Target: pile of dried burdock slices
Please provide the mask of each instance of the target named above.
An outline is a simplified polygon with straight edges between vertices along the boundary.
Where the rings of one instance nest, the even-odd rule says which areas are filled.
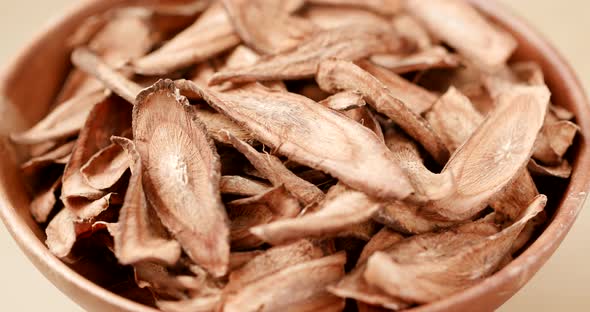
[[[167,311],[340,311],[346,306],[368,312],[382,308],[400,310],[438,300],[471,286],[502,268],[534,237],[535,229],[546,221],[546,196],[540,194],[534,181],[568,179],[572,168],[564,156],[578,131],[571,112],[552,104],[540,67],[532,62],[506,63],[517,46],[516,40],[465,2],[456,0],[295,0],[145,1],[143,6],[117,9],[89,18],[71,38],[73,68],[48,115],[31,129],[11,135],[14,142],[29,148],[31,158],[21,166],[34,195],[30,213],[46,230],[49,250],[71,264],[94,260],[98,250],[106,250],[104,276],[115,261],[121,272],[133,270],[132,281],[104,287]]]

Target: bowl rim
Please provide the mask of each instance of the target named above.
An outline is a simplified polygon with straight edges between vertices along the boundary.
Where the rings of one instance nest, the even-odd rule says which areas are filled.
[[[526,283],[554,252],[570,229],[583,207],[590,185],[590,174],[586,174],[579,169],[590,168],[590,154],[585,137],[581,136],[579,154],[575,163],[570,182],[551,222],[534,242],[519,256],[500,271],[469,288],[444,299],[412,309],[411,311],[443,311],[461,307],[461,303],[468,302],[474,298],[483,298],[487,293],[495,292],[504,299],[508,299]],[[39,266],[35,266],[42,274],[60,275],[70,286],[81,290],[85,293],[123,311],[136,311],[157,312],[157,310],[118,295],[95,284],[73,270],[51,253],[43,242],[39,240],[12,206],[7,205],[10,201],[4,189],[0,186],[0,213],[0,217],[11,235],[30,260],[36,264],[33,259],[39,260],[49,272],[43,272]],[[544,36],[539,33],[522,18],[497,1],[483,0],[468,0],[487,15],[502,22],[507,28],[527,38],[539,53],[545,57],[549,66],[555,70],[555,75],[564,81],[562,85],[569,86],[570,101],[575,103],[577,120],[583,134],[590,134],[590,105],[582,85],[571,67],[565,59]],[[78,12],[94,3],[105,0],[83,0],[71,6],[47,24],[9,61],[0,74],[1,79],[15,74],[38,42],[47,35],[47,30],[59,26],[62,21],[70,19]],[[516,288],[507,291],[503,288],[506,284],[517,281]],[[67,296],[82,306],[87,305],[58,287]],[[115,4],[124,2],[120,0],[107,0]]]

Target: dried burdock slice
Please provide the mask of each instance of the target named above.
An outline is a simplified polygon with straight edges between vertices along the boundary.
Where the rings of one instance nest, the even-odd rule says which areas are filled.
[[[229,259],[229,233],[228,220],[221,201],[219,192],[220,162],[213,142],[207,137],[205,129],[185,97],[181,96],[171,80],[161,80],[153,86],[141,92],[133,109],[133,137],[141,158],[143,171],[143,184],[147,197],[165,226],[180,243],[190,258],[214,276],[223,276],[226,272]]]
[[[294,80],[314,77],[318,64],[323,60],[329,58],[335,58],[347,60],[357,60],[376,53],[394,52],[400,49],[402,42],[393,32],[362,25],[352,25],[345,27],[321,31],[316,33],[307,40],[299,44],[296,48],[277,55],[273,55],[263,58],[254,65],[233,70],[227,70],[216,73],[210,80],[210,85],[220,84],[226,81],[241,82],[284,80]]]
[[[490,198],[498,193],[515,178],[528,161],[538,134],[543,124],[550,96],[549,90],[543,86],[516,86],[509,91],[502,94],[498,99],[496,108],[461,147],[454,154],[443,171],[451,171],[457,182],[457,187],[454,193],[446,198],[429,203],[425,208],[449,220],[466,220],[485,208]]]
[[[176,70],[181,69],[208,59],[225,51],[239,44],[240,39],[235,33],[232,25],[223,7],[220,3],[215,3],[210,6],[197,20],[194,24],[187,28],[159,49],[144,57],[133,61],[131,64],[132,68],[138,73],[146,75],[163,75]]]
[[[282,185],[302,203],[306,206],[318,202],[324,198],[324,193],[314,185],[300,178],[288,169],[285,166],[280,159],[273,155],[258,152],[253,147],[230,134],[228,134],[227,139],[233,146],[237,150],[245,156],[254,167],[263,177],[271,182],[275,186]]]
[[[205,10],[210,4],[211,0],[169,0],[165,1],[159,0],[153,0],[153,4],[149,2],[144,2],[142,3],[146,8],[154,11],[155,13],[163,15],[180,16],[193,16]]]
[[[335,94],[319,102],[319,104],[334,110],[341,111],[345,111],[364,106],[366,103],[363,98],[362,95],[357,92],[351,91],[344,91]]]
[[[357,8],[351,7],[328,6],[318,5],[310,5],[305,8],[302,13],[303,16],[315,25],[323,29],[331,29],[354,25],[363,25],[385,29],[389,29],[392,27],[387,18],[384,17],[372,12]]]
[[[281,1],[247,0],[224,0],[222,1],[236,31],[244,43],[259,52],[265,54],[275,54],[289,49],[297,45],[314,31],[313,25],[299,17],[292,16],[285,9]]]
[[[424,23],[430,32],[456,49],[463,55],[479,65],[492,69],[497,68],[505,63],[517,47],[517,42],[511,35],[492,24],[482,16],[469,3],[458,0],[443,1],[433,0],[408,0],[405,4],[406,9]],[[449,24],[449,20],[454,21]]]
[[[430,35],[423,25],[415,18],[411,15],[404,13],[394,16],[391,22],[394,28],[400,36],[412,41],[418,50],[426,50],[432,47],[435,41]]]
[[[37,223],[44,223],[48,221],[49,216],[53,210],[57,202],[56,194],[55,193],[61,185],[61,175],[55,182],[51,183],[48,188],[44,189],[35,196],[30,205],[31,214]]]
[[[444,164],[449,156],[448,151],[438,136],[431,128],[427,121],[413,112],[399,99],[394,94],[386,85],[381,82],[375,77],[352,62],[331,59],[322,62],[318,69],[316,79],[321,88],[329,92],[336,92],[344,90],[352,90],[360,92],[368,103],[378,111],[384,114],[392,120],[409,135],[421,144],[433,157],[439,163]],[[355,186],[349,183],[353,187]]]
[[[253,196],[261,194],[266,192],[270,190],[271,186],[265,183],[239,176],[222,176],[220,182],[220,190],[222,194],[230,194],[248,196]]]
[[[61,159],[71,154],[71,153],[76,142],[75,141],[71,141],[60,146],[42,155],[32,158],[26,162],[21,165],[21,169],[25,175],[29,176],[33,174],[39,170],[48,166],[55,163],[60,163]]]
[[[553,123],[545,124],[535,145],[533,156],[535,159],[546,165],[559,165],[563,160],[564,155],[572,144],[575,137],[579,130],[579,127],[575,124],[569,121],[559,121]]]
[[[237,270],[230,273],[228,283],[224,289],[224,293],[229,293],[236,292],[246,285],[291,266],[323,257],[324,255],[321,249],[308,240],[304,239],[288,245],[274,247],[267,250],[254,258]]]
[[[382,204],[367,197],[364,193],[349,189],[343,185],[338,184],[332,187],[325,200],[315,210],[297,218],[277,221],[251,228],[250,232],[263,240],[273,245],[277,245],[302,238],[308,237],[321,238],[335,236],[340,232],[348,230],[353,226],[368,221],[381,208]]]
[[[90,186],[86,181],[80,170],[84,164],[90,160],[92,156],[103,148],[111,144],[110,139],[112,135],[120,135],[129,130],[131,123],[131,107],[122,100],[115,97],[111,97],[94,106],[84,126],[80,132],[76,145],[73,150],[71,158],[64,171],[61,198],[67,208],[72,210],[77,216],[83,219],[91,219],[97,216],[102,210],[107,208],[110,197],[107,193]]]
[[[549,109],[550,112],[557,120],[554,121],[563,120],[572,120],[575,116],[574,114],[565,108],[564,108],[560,106],[550,104]]]
[[[375,115],[369,108],[365,107],[361,107],[352,109],[343,112],[344,115],[359,123],[369,129],[374,133],[375,133],[381,142],[384,142],[384,135],[380,124]]]
[[[64,258],[68,256],[77,240],[80,235],[100,230],[105,228],[105,225],[101,222],[85,222],[79,221],[77,217],[67,208],[63,208],[49,223],[45,231],[47,238],[45,243],[52,254],[59,258]]]
[[[277,152],[300,164],[329,173],[351,187],[361,190],[372,196],[383,198],[406,198],[412,191],[411,187],[396,164],[390,158],[389,151],[376,135],[358,123],[307,98],[293,93],[271,90],[259,85],[251,86],[222,93],[207,89],[196,89],[208,103],[220,112],[226,115],[239,125],[247,129],[261,142],[271,147]]]
[[[77,48],[72,54],[72,62],[79,68],[102,82],[106,87],[132,104],[134,103],[137,95],[141,90],[140,86],[130,81],[123,75],[116,72],[99,57],[96,54],[85,48]]]
[[[230,253],[229,272],[232,272],[242,267],[250,261],[260,255],[264,253],[264,251],[260,250],[256,250],[252,251],[234,252]]]
[[[195,109],[195,114],[202,122],[207,130],[208,133],[215,141],[223,143],[230,144],[227,140],[226,132],[230,133],[237,138],[243,141],[250,143],[254,142],[255,139],[250,132],[239,126],[226,116],[217,112],[203,109]]]
[[[331,6],[340,7],[350,7],[363,9],[371,11],[379,14],[386,15],[393,15],[398,13],[402,10],[403,6],[403,1],[399,0],[307,0],[306,2],[311,4]]]
[[[214,311],[218,305],[221,300],[221,293],[215,293],[213,294],[209,294],[205,296],[198,296],[193,298],[177,301],[165,301],[161,300],[157,301],[157,305],[159,309],[165,312],[184,312],[188,311],[195,312],[207,312]]]
[[[438,97],[437,95],[423,88],[384,68],[365,61],[359,61],[358,65],[377,79],[383,84],[400,100],[413,112],[417,114],[421,114],[429,110],[436,101]]]
[[[387,227],[384,227],[371,238],[367,243],[363,249],[360,256],[357,262],[357,267],[365,263],[372,254],[378,251],[383,251],[387,250],[405,238],[402,235]]]
[[[21,144],[36,144],[52,140],[57,140],[69,137],[78,133],[80,129],[84,124],[92,107],[108,98],[109,93],[100,88],[96,90],[83,95],[77,96],[61,104],[30,129],[24,132],[11,134],[11,139],[15,142]]]
[[[268,223],[277,220],[294,218],[301,212],[301,208],[297,200],[288,193],[283,185],[273,188],[265,193],[248,198],[236,200],[226,204],[226,208],[231,220],[231,233],[230,233],[232,248],[241,250],[255,248],[263,244],[263,241],[250,233],[250,229],[255,226]]]
[[[346,256],[343,252],[334,255],[294,265],[267,276],[243,287],[234,294],[226,298],[222,310],[227,312],[238,311],[242,312],[253,311],[315,311],[310,306],[315,308],[322,306],[329,307],[324,302],[329,302],[334,310],[338,311],[344,307],[344,300],[335,300],[333,295],[326,292],[325,287],[336,282],[344,275],[344,265],[346,261]]]
[[[406,175],[412,184],[416,192],[412,196],[413,200],[422,201],[437,200],[445,197],[449,195],[454,191],[456,186],[452,173],[447,171],[437,174],[430,171],[424,164],[423,159],[415,143],[391,126],[385,133],[385,143],[391,151],[396,162],[406,173]]]
[[[87,184],[96,189],[103,190],[111,187],[120,180],[129,167],[130,163],[129,157],[126,151],[119,145],[113,143],[94,154],[80,169],[80,171]]]
[[[566,179],[571,176],[572,168],[569,162],[565,159],[558,165],[553,166],[543,165],[539,164],[535,159],[531,159],[528,164],[528,170],[533,174],[544,176],[548,176],[561,178]]]
[[[390,295],[415,303],[426,303],[438,300],[473,285],[493,273],[503,259],[509,252],[514,242],[529,220],[536,216],[544,208],[547,198],[540,194],[529,206],[524,212],[520,219],[509,227],[498,233],[490,236],[463,232],[447,232],[439,234],[427,234],[410,238],[401,243],[396,245],[386,253],[378,252],[369,258],[364,276],[369,284],[378,287]]]
[[[133,142],[129,139],[118,137],[111,138],[124,152],[125,156],[129,158],[132,174],[123,205],[119,214],[119,219],[117,223],[108,225],[108,229],[114,239],[114,253],[121,264],[126,265],[147,261],[173,265],[179,260],[181,251],[180,245],[176,241],[169,239],[157,216],[146,200],[143,189],[141,160]]]
[[[399,74],[415,71],[420,71],[439,68],[454,68],[460,65],[460,60],[458,56],[449,52],[444,48],[439,46],[435,46],[411,55],[381,54],[377,54],[370,57],[371,61],[376,64]]]
[[[419,205],[401,201],[393,201],[384,205],[384,206],[381,210],[377,212],[373,219],[378,222],[383,224],[402,233],[411,234],[419,234],[426,233],[450,227],[457,223],[453,222],[437,220],[431,218],[426,214],[422,212]]]

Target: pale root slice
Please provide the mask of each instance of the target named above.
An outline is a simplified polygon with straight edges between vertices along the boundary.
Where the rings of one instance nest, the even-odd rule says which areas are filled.
[[[364,247],[356,265],[355,269],[336,284],[327,287],[328,291],[337,296],[344,298],[349,298],[354,299],[359,302],[394,310],[404,309],[408,304],[397,298],[388,295],[378,288],[367,284],[363,277],[364,271],[366,267],[366,262],[371,255],[379,251],[386,251],[396,244],[403,240],[403,236],[386,228],[384,228],[376,234],[370,240]]]
[[[308,261],[320,258],[325,255],[320,248],[308,240],[303,239],[288,245],[280,246],[271,248],[258,255],[249,261],[242,267],[230,273],[228,283],[224,289],[225,294],[239,291],[244,286],[288,267]]]
[[[291,266],[242,287],[238,292],[226,298],[222,310],[227,312],[238,311],[242,312],[253,311],[314,311],[308,307],[311,302],[317,301],[322,302],[328,299],[331,304],[339,302],[336,306],[342,310],[344,304],[343,300],[334,300],[333,296],[325,291],[325,287],[339,280],[344,274],[344,265],[346,261],[346,256],[343,252],[334,255],[306,262]],[[316,303],[312,305],[317,309],[317,305],[325,305]]]
[[[573,143],[574,138],[579,131],[579,127],[575,124],[569,121],[558,121],[551,123],[545,124],[537,140],[533,154],[533,158],[546,165],[552,165],[557,166],[563,161],[563,157],[569,148]]]
[[[255,196],[266,192],[270,190],[271,186],[265,183],[239,176],[222,176],[220,182],[220,192],[223,194],[229,194],[247,196]]]
[[[209,104],[221,113],[228,116],[239,125],[247,129],[260,141],[291,160],[328,173],[339,179],[349,186],[363,191],[372,196],[383,198],[406,198],[413,190],[400,168],[391,160],[388,149],[373,132],[358,123],[319,104],[303,96],[287,92],[270,90],[259,85],[254,85],[222,93],[192,85],[196,92],[200,93]]]
[[[550,95],[549,90],[543,86],[516,86],[509,91],[502,94],[498,99],[496,108],[455,153],[448,163],[443,171],[451,171],[457,182],[457,188],[455,192],[446,198],[429,203],[425,208],[449,220],[466,220],[485,208],[491,197],[502,191],[504,187],[514,180],[528,161],[531,155],[535,141],[544,121]],[[502,127],[497,126],[501,121]]]
[[[107,189],[111,187],[120,180],[131,164],[128,153],[119,145],[114,143],[96,152],[80,169],[80,171],[87,184],[94,188],[101,190]]]
[[[57,107],[34,126],[24,132],[11,134],[11,139],[18,144],[36,144],[52,140],[64,139],[77,134],[84,124],[93,106],[103,101],[110,95],[98,86],[94,91],[69,99]]]
[[[374,63],[390,70],[396,73],[401,74],[416,71],[422,71],[431,69],[448,68],[454,68],[460,66],[460,58],[456,55],[449,52],[444,48],[439,46],[434,46],[434,47],[408,55],[384,54],[377,54],[370,57],[370,60]]]
[[[358,8],[350,7],[329,6],[319,5],[310,5],[303,10],[302,15],[312,23],[323,29],[331,29],[355,25],[365,25],[378,28],[388,29],[392,27],[387,18],[372,12]]]
[[[223,0],[222,2],[227,12],[236,31],[244,43],[260,53],[267,54],[276,54],[294,47],[315,31],[312,25],[299,17],[290,15],[284,6],[283,1],[243,0]]]
[[[413,303],[426,303],[436,301],[473,285],[493,273],[510,250],[514,242],[529,220],[542,211],[546,203],[547,198],[541,194],[530,204],[518,221],[500,232],[489,236],[483,233],[467,232],[447,232],[439,234],[428,234],[412,237],[396,245],[386,253],[378,252],[369,258],[366,269],[363,276],[369,284],[379,288],[388,294]]]
[[[484,18],[469,3],[459,0],[410,0],[405,2],[406,9],[424,23],[430,32],[447,43],[476,64],[485,68],[495,69],[503,65],[513,53],[517,46],[516,40],[507,32],[500,29]]]
[[[243,154],[254,167],[263,177],[271,182],[275,186],[282,185],[302,203],[307,206],[320,201],[324,198],[325,194],[317,187],[311,183],[302,179],[286,168],[280,159],[273,155],[261,153],[255,150],[252,146],[232,135],[228,135],[228,140],[239,152]]]
[[[171,40],[164,45],[159,49],[146,56],[136,60],[131,63],[131,67],[138,73],[146,75],[163,75],[189,66],[204,61],[229,49],[239,44],[240,39],[235,32],[233,27],[223,7],[220,3],[215,3],[208,8],[197,20],[194,24],[184,30]]]
[[[143,184],[148,200],[153,206],[164,225],[179,242],[190,258],[214,276],[225,275],[229,260],[229,232],[228,219],[220,199],[219,187],[220,173],[220,161],[213,142],[207,137],[205,128],[196,115],[193,107],[189,106],[187,99],[179,94],[172,81],[162,80],[138,95],[133,111],[133,137],[142,162]]]
[[[351,62],[331,59],[322,62],[319,67],[316,79],[321,88],[329,92],[335,92],[345,90],[358,91],[363,95],[368,104],[374,108],[379,112],[384,114],[392,120],[409,135],[421,144],[433,157],[439,163],[444,164],[449,157],[449,153],[439,137],[431,128],[427,121],[413,112],[399,99],[395,95],[386,85],[368,72]]]
[[[76,144],[72,152],[72,156],[65,169],[62,180],[62,190],[61,199],[66,207],[81,219],[89,220],[95,217],[108,207],[110,195],[103,191],[90,186],[86,181],[80,170],[84,164],[90,160],[92,156],[103,148],[111,144],[110,138],[114,135],[121,135],[131,127],[131,107],[118,98],[110,97],[94,107],[81,131]]]
[[[402,13],[395,16],[394,17],[391,22],[394,28],[400,36],[409,40],[414,44],[416,48],[420,51],[426,50],[430,48],[434,45],[436,40],[433,38],[431,36],[422,24],[414,17],[406,13]]]
[[[401,201],[393,201],[384,205],[384,206],[381,210],[377,212],[373,219],[378,222],[401,233],[410,234],[419,234],[426,233],[450,227],[456,224],[456,222],[437,220],[429,217],[428,214],[423,213],[419,205]]]
[[[336,185],[331,189],[326,198],[314,211],[305,214],[297,218],[281,220],[251,228],[250,232],[263,240],[273,245],[277,245],[307,237],[318,238],[332,237],[337,235],[338,233],[345,232],[352,227],[370,220],[373,215],[381,208],[382,204],[367,197],[364,193],[349,189],[342,185]]]
[[[429,110],[436,101],[438,97],[437,95],[423,88],[384,68],[365,61],[359,61],[358,65],[377,79],[391,91],[394,96],[400,100],[413,112],[419,115]]]
[[[193,298],[177,301],[169,301],[159,300],[157,303],[157,307],[161,310],[165,312],[184,312],[188,311],[195,312],[207,312],[214,311],[218,305],[221,300],[221,294],[212,294],[210,295],[202,296],[198,296]]]
[[[256,250],[252,251],[234,252],[230,253],[229,271],[230,272],[236,271],[242,267],[250,261],[256,257],[264,253],[264,251],[260,250]]]
[[[55,148],[39,156],[34,157],[29,160],[21,165],[21,169],[25,174],[29,176],[35,173],[39,170],[44,168],[52,164],[60,163],[63,158],[70,155],[76,142],[75,141],[71,141]]]
[[[195,109],[195,114],[205,126],[208,133],[215,141],[227,144],[231,144],[227,139],[226,133],[228,132],[240,140],[250,143],[254,142],[255,139],[250,132],[239,126],[226,116],[211,110],[199,109]]]
[[[384,142],[384,136],[383,131],[375,115],[371,110],[366,107],[361,107],[352,109],[343,112],[344,115],[359,123],[369,129],[377,135],[378,139],[382,142]]]
[[[265,193],[248,198],[233,201],[226,204],[226,208],[231,220],[231,228],[230,237],[233,250],[247,250],[261,246],[264,242],[249,232],[251,228],[259,225],[264,224],[278,220],[294,218],[301,212],[301,208],[297,200],[288,193],[283,185],[273,188]]]
[[[570,177],[572,172],[572,168],[569,162],[564,159],[559,165],[551,166],[539,164],[535,159],[531,159],[528,164],[528,168],[531,173],[536,175],[545,176],[557,177],[559,178],[566,179]]]
[[[357,60],[376,53],[396,52],[402,45],[401,41],[393,32],[360,25],[356,25],[327,30],[318,32],[292,50],[279,54],[265,57],[252,66],[218,72],[210,79],[210,85],[216,85],[226,81],[241,82],[284,80],[294,80],[314,77],[320,61],[330,58],[335,58],[347,60]]]
[[[31,202],[30,207],[31,214],[37,223],[44,223],[48,221],[49,216],[53,210],[57,202],[56,193],[57,189],[61,186],[61,175],[57,180],[49,185],[49,187],[44,189],[35,196]]]
[[[88,222],[80,221],[68,208],[63,208],[49,223],[45,231],[47,236],[45,243],[52,254],[59,258],[66,258],[70,253],[80,235],[100,230],[105,228],[104,224],[100,222]]]
[[[173,265],[180,259],[181,247],[177,242],[169,238],[158,217],[148,203],[145,197],[142,182],[142,167],[140,157],[132,140],[113,136],[112,140],[123,150],[127,157],[131,167],[132,174],[123,204],[119,214],[118,223],[108,225],[108,229],[114,240],[114,253],[121,264],[126,265],[135,264],[141,262],[152,262]]]
[[[362,95],[357,92],[349,91],[344,91],[335,94],[319,102],[319,104],[334,110],[341,111],[345,111],[364,106],[366,103],[363,98]]]
[[[397,164],[405,171],[406,175],[412,184],[416,192],[412,196],[413,200],[422,202],[444,198],[454,192],[456,186],[452,173],[447,171],[437,174],[432,172],[424,166],[424,161],[415,143],[394,128],[388,128],[385,134],[385,143],[392,152],[394,158]]]
[[[371,11],[379,14],[386,15],[393,15],[399,13],[403,8],[403,0],[308,0],[305,2],[312,4],[329,6],[340,7],[349,7],[358,8]]]

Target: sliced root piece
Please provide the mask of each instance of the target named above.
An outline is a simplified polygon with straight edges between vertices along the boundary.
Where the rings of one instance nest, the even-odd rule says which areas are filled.
[[[559,122],[550,123],[545,125],[542,130],[535,145],[533,156],[536,160],[548,165],[559,165],[562,161],[564,155],[572,144],[575,137],[579,131],[579,127],[575,124],[569,121],[557,121]]]
[[[220,190],[222,194],[230,194],[248,196],[254,196],[263,193],[267,192],[270,188],[268,184],[243,177],[239,176],[222,176],[220,182]]]
[[[362,25],[385,29],[391,28],[391,25],[386,17],[384,17],[372,12],[357,8],[351,7],[328,6],[322,5],[312,5],[305,7],[302,13],[303,16],[314,24],[323,29],[331,29],[355,25]]]
[[[57,202],[56,193],[57,189],[61,186],[62,181],[61,176],[46,189],[37,194],[30,204],[30,208],[31,214],[35,220],[39,223],[44,223],[48,221],[49,216],[53,210]]]
[[[232,272],[238,270],[250,261],[265,252],[260,250],[255,250],[255,251],[233,252],[230,254],[229,271]]]
[[[129,156],[121,146],[113,143],[94,154],[80,169],[80,171],[87,184],[96,189],[103,190],[112,187],[123,175],[129,167],[130,163]]]
[[[165,312],[184,312],[188,311],[195,312],[207,312],[214,311],[217,306],[221,300],[221,294],[210,294],[212,295],[200,296],[194,297],[194,298],[177,301],[167,301],[161,300],[157,302],[158,308]]]
[[[71,141],[60,146],[42,155],[34,157],[25,163],[21,164],[21,169],[27,176],[31,176],[39,170],[48,166],[55,163],[61,163],[61,160],[71,154],[71,153],[76,142],[75,141]]]
[[[450,53],[445,48],[438,46],[437,46],[409,55],[381,54],[377,54],[370,57],[370,59],[373,63],[386,68],[396,73],[401,74],[416,71],[420,71],[439,68],[454,68],[460,66],[460,59],[457,55]]]
[[[554,166],[548,166],[540,164],[533,159],[531,159],[528,164],[528,169],[532,174],[544,176],[548,176],[566,179],[570,177],[572,172],[572,168],[567,160],[563,160],[561,164]]]
[[[143,184],[147,197],[165,226],[180,243],[191,259],[215,276],[223,276],[226,272],[229,259],[229,233],[228,220],[221,201],[219,192],[220,162],[213,143],[206,135],[206,130],[195,114],[194,107],[189,106],[186,98],[181,96],[171,80],[160,81],[150,88],[142,91],[133,110],[133,136],[143,164]]]
[[[420,51],[426,50],[432,47],[436,40],[432,38],[428,32],[425,28],[416,18],[411,15],[404,13],[395,16],[392,21],[393,27],[397,32],[401,36],[409,40],[414,43],[415,47]]]
[[[356,92],[348,91],[344,91],[335,94],[319,102],[319,103],[331,109],[339,111],[346,111],[355,108],[363,107],[366,103],[363,98],[362,95]]]
[[[402,10],[403,6],[403,1],[399,0],[307,0],[307,2],[313,4],[330,6],[341,7],[350,7],[363,9],[371,11],[379,14],[388,15],[393,15],[398,13]]]
[[[374,220],[402,233],[411,234],[419,234],[426,233],[450,227],[457,223],[453,222],[437,220],[429,218],[427,214],[422,213],[419,206],[413,204],[400,201],[395,201],[388,203],[374,216]]]
[[[444,164],[449,157],[449,153],[439,137],[431,128],[429,124],[420,116],[413,112],[400,100],[381,82],[375,77],[366,71],[351,62],[339,60],[326,60],[321,63],[319,67],[316,79],[321,88],[329,92],[335,92],[345,90],[351,90],[360,92],[364,97],[368,104],[391,119],[397,124],[407,133],[421,144],[433,157],[439,163]]]

